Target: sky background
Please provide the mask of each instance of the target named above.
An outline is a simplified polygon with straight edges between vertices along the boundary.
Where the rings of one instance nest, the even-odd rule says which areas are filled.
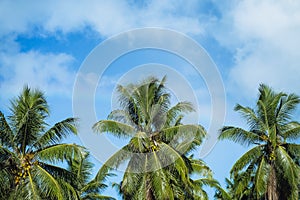
[[[223,81],[226,97],[226,115],[224,124],[246,127],[244,122],[237,113],[232,110],[236,103],[248,106],[253,106],[257,97],[257,89],[260,83],[266,83],[277,91],[293,92],[300,95],[299,79],[300,71],[299,63],[300,53],[299,49],[300,41],[300,2],[296,0],[277,1],[271,0],[228,1],[206,0],[198,1],[194,0],[186,1],[182,0],[174,1],[169,0],[159,1],[67,1],[18,1],[0,0],[0,109],[5,115],[9,115],[9,100],[18,94],[25,84],[44,90],[51,108],[51,117],[47,120],[51,124],[73,115],[72,106],[72,97],[74,81],[83,61],[96,46],[107,39],[122,32],[137,28],[151,27],[166,28],[186,34],[201,45],[207,52],[217,66]],[[183,92],[178,100],[190,100],[191,93],[184,94],[185,90],[176,85],[177,75],[182,76],[192,89],[196,98],[197,120],[208,129],[211,118],[211,101],[209,92],[201,74],[197,73],[190,64],[170,53],[149,49],[130,53],[121,57],[111,64],[102,76],[99,82],[95,97],[95,108],[97,119],[105,119],[111,110],[116,104],[113,91],[117,83],[121,83],[125,80],[136,81],[146,70],[148,74],[162,76],[159,70],[148,72],[149,63],[157,63],[163,65],[168,77],[168,87],[177,89],[177,93]],[[217,143],[213,150],[204,159],[213,170],[215,177],[224,187],[224,179],[229,176],[229,171],[233,163],[248,149],[227,141],[222,141]],[[68,142],[82,143],[79,138],[70,138]],[[108,138],[117,146],[122,145],[114,138]],[[97,81],[97,77],[92,75],[87,80]],[[101,166],[101,162],[96,161],[95,171]],[[187,121],[194,120],[195,114],[187,117]],[[299,121],[299,108],[294,118]],[[115,196],[114,190],[109,189],[105,193],[111,193]],[[90,132],[80,134],[94,134]]]

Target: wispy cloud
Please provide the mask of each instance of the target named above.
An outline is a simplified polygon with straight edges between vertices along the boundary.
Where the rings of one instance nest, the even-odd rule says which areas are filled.
[[[300,1],[274,1],[266,0],[264,1],[239,1],[234,4],[230,4],[227,9],[221,9],[223,17],[216,21],[211,30],[220,43],[232,51],[235,58],[235,64],[231,67],[228,79],[228,91],[234,94],[239,90],[239,94],[248,97],[255,96],[258,84],[263,82],[269,84],[277,89],[281,89],[287,91],[300,92],[300,90],[296,83],[299,78],[300,71],[299,64],[300,51],[298,49],[300,42],[300,12],[299,14],[300,5]]]
[[[79,32],[88,27],[102,36],[106,37],[133,28],[138,28],[148,26],[165,27],[192,34],[202,34],[204,29],[201,25],[196,12],[193,11],[197,5],[197,1],[179,1],[171,3],[170,1],[151,1],[137,4],[130,1],[100,1],[92,0],[87,3],[86,1],[79,1],[75,2],[70,0],[64,1],[45,1],[41,2],[37,1],[12,1],[4,0],[0,2],[0,38],[1,44],[0,49],[1,75],[2,79],[0,80],[1,90],[8,93],[15,93],[25,84],[37,86],[51,94],[57,93],[61,94],[71,90],[71,86],[76,74],[71,67],[75,58],[65,53],[42,53],[35,49],[31,49],[27,52],[20,51],[20,47],[16,40],[19,35],[29,37],[45,37],[73,32]]]
[[[73,1],[69,0],[65,1],[45,1],[41,2],[37,1],[4,1],[0,1],[0,20],[1,26],[0,31],[0,35],[4,35],[12,32],[23,33],[30,33],[34,30],[45,31],[43,33],[61,31],[65,33],[72,31],[77,31],[86,26],[91,27],[102,35],[107,36],[133,28],[149,26],[155,26],[172,28],[183,32],[197,34],[203,32],[204,29],[200,25],[195,8],[200,6],[196,1],[191,1],[187,3],[186,1],[149,1],[149,3],[144,3],[138,6],[125,1],[98,1],[94,0],[88,1]]]
[[[63,34],[80,31],[88,27],[102,36],[107,37],[129,29],[150,26],[169,28],[192,35],[201,36],[204,40],[206,36],[214,38],[223,47],[230,51],[235,63],[227,68],[228,74],[222,73],[225,79],[226,91],[232,96],[255,97],[259,83],[264,82],[278,89],[282,89],[299,93],[300,89],[296,84],[300,73],[299,62],[300,53],[298,49],[300,30],[300,2],[291,0],[285,2],[268,0],[258,1],[229,1],[221,5],[212,0],[209,7],[202,2],[196,1],[145,1],[141,2],[127,1],[100,1],[92,0],[88,2],[82,1],[73,2],[69,0],[61,2],[56,0],[39,2],[35,1],[29,2],[2,0],[0,4],[0,36],[1,44],[0,49],[1,61],[1,91],[13,92],[19,89],[25,83],[35,86],[37,85],[51,94],[58,93],[62,94],[71,90],[75,75],[76,66],[72,68],[74,58],[70,55],[63,53],[42,53],[34,49],[27,52],[21,52],[19,46],[15,39],[19,34],[37,37],[46,37],[50,35]],[[168,45],[180,47],[180,41]],[[155,34],[148,37],[154,38]]]
[[[47,91],[47,95],[63,95],[70,96],[72,92],[72,88],[74,80],[75,75],[75,71],[70,67],[74,60],[71,56],[63,53],[59,54],[42,54],[38,52],[34,51],[23,53],[0,53],[0,73],[1,81],[0,83],[1,93],[9,96],[13,96],[19,93],[20,89],[26,84],[32,87],[39,88],[43,90],[43,91]]]

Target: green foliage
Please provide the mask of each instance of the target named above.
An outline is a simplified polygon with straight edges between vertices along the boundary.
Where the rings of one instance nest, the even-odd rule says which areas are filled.
[[[294,94],[277,93],[267,86],[262,84],[259,88],[259,95],[255,109],[244,107],[238,104],[235,108],[236,111],[240,112],[247,122],[249,126],[249,130],[245,130],[241,128],[230,126],[223,127],[220,134],[219,139],[228,139],[246,146],[250,145],[254,147],[244,154],[233,166],[231,172],[231,177],[234,182],[228,184],[229,193],[233,199],[260,199],[266,197],[274,199],[299,199],[299,187],[300,183],[299,176],[299,161],[300,149],[298,144],[287,142],[300,138],[300,124],[292,120],[292,113],[300,102],[300,98]],[[289,192],[282,190],[288,188]]]
[[[42,92],[25,87],[20,95],[11,101],[10,114],[8,118],[0,111],[0,195],[2,199],[48,199],[52,200],[79,199],[83,200],[114,199],[100,194],[107,186],[106,182],[109,177],[114,175],[110,171],[117,168],[122,164],[127,164],[121,184],[113,183],[124,199],[169,199],[181,199],[185,200],[196,199],[209,199],[204,188],[208,186],[216,189],[216,199],[234,200],[253,199],[261,200],[266,198],[276,200],[280,199],[287,200],[299,199],[300,171],[300,144],[291,143],[300,139],[300,123],[293,120],[293,113],[300,102],[300,98],[296,94],[277,93],[265,85],[260,85],[258,98],[255,108],[245,107],[237,103],[235,110],[241,113],[249,126],[248,130],[232,126],[224,126],[218,139],[228,139],[251,148],[235,162],[230,172],[230,179],[226,179],[228,190],[224,190],[214,178],[211,170],[202,160],[194,158],[191,154],[202,142],[206,135],[205,129],[200,125],[182,123],[185,114],[194,111],[193,106],[188,102],[179,102],[171,107],[170,95],[165,87],[166,77],[161,80],[151,77],[138,84],[130,84],[126,86],[118,86],[120,109],[112,111],[109,115],[107,120],[101,120],[93,125],[93,130],[98,133],[108,132],[116,137],[130,139],[127,144],[106,161],[95,177],[91,178],[91,173],[93,166],[90,160],[88,151],[79,145],[60,143],[71,134],[77,134],[77,118],[68,118],[57,123],[53,127],[49,127],[46,120],[49,115],[49,108],[46,100]],[[67,168],[60,167],[67,164]]]
[[[0,194],[3,199],[70,199],[78,199],[77,191],[73,184],[75,180],[74,174],[65,169],[55,165],[77,156],[81,157],[82,149],[80,146],[73,144],[65,144],[59,143],[68,135],[77,133],[76,126],[76,119],[70,118],[57,123],[49,129],[46,120],[49,115],[49,110],[47,102],[42,92],[25,87],[19,97],[12,99],[10,109],[11,115],[6,118],[1,111],[0,113],[0,179],[2,182],[0,189]]]
[[[102,195],[100,194],[104,189],[108,187],[104,182],[106,181],[107,177],[113,176],[115,174],[108,173],[104,170],[99,170],[97,174],[94,178],[90,180],[94,164],[89,160],[90,158],[89,153],[85,151],[82,155],[82,157],[75,157],[72,159],[68,159],[68,168],[75,176],[76,182],[72,182],[77,184],[75,184],[75,186],[78,192],[79,199],[82,200],[96,200],[101,199],[110,200],[114,200],[114,198],[107,196]]]
[[[189,176],[195,172],[201,173],[201,169],[209,171],[206,165],[187,156],[199,145],[207,134],[203,127],[199,125],[189,124],[185,125],[181,123],[184,114],[194,110],[192,106],[189,102],[180,102],[171,107],[170,95],[164,85],[166,80],[165,76],[162,80],[151,77],[138,84],[132,84],[125,86],[118,85],[117,89],[119,94],[120,109],[112,111],[109,115],[107,120],[101,120],[93,126],[93,130],[98,133],[107,132],[118,137],[124,137],[130,139],[129,143],[107,160],[102,169],[108,171],[117,167],[121,164],[127,162],[127,167],[122,180],[121,184],[114,184],[122,195],[124,199],[200,199],[207,196],[202,187],[205,185],[219,186],[217,182],[213,180],[211,176],[204,175],[202,179],[194,181]]]

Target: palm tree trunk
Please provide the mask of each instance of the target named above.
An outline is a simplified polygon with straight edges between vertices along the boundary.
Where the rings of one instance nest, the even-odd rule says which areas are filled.
[[[268,200],[278,200],[279,198],[278,199],[277,186],[277,180],[274,166],[272,163],[271,168],[270,174],[267,187],[267,192]]]
[[[153,194],[151,184],[150,186],[150,182],[147,178],[146,183],[146,200],[155,200],[155,198]]]
[[[151,189],[148,189],[147,192],[146,196],[146,200],[155,200],[155,198],[154,197]]]

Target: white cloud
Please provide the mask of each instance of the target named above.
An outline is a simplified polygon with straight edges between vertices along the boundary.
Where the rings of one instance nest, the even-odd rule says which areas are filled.
[[[12,32],[21,33],[31,33],[34,28],[41,31],[50,32],[62,31],[63,32],[78,31],[82,30],[85,26],[90,26],[102,35],[107,36],[114,34],[133,28],[138,28],[148,26],[168,27],[187,33],[197,34],[204,32],[197,17],[197,13],[193,12],[198,1],[192,1],[188,3],[184,1],[172,2],[174,1],[152,1],[144,6],[135,6],[124,1],[98,1],[94,0],[86,1],[74,1],[70,0],[64,1],[59,1],[55,0],[49,1],[11,1],[5,0],[0,2],[0,34],[5,35]],[[181,14],[177,13],[181,10]]]
[[[1,93],[9,96],[13,96],[17,94],[22,87],[27,84],[32,87],[39,88],[44,91],[47,91],[47,95],[66,95],[70,96],[72,92],[73,83],[75,75],[74,71],[70,69],[70,66],[74,60],[71,56],[63,53],[59,54],[42,54],[38,52],[34,51],[30,51],[25,53],[0,53],[0,77],[3,79],[0,83]]]
[[[1,80],[1,90],[12,94],[26,83],[34,86],[38,86],[49,93],[57,92],[62,93],[70,89],[74,78],[74,73],[70,68],[73,58],[68,55],[64,54],[41,53],[34,50],[27,52],[21,52],[19,45],[15,40],[18,35],[23,34],[36,37],[47,37],[47,35],[54,35],[58,32],[66,33],[84,30],[85,26],[91,28],[103,36],[109,36],[133,28],[138,28],[146,26],[166,27],[171,28],[188,33],[196,34],[204,32],[202,28],[195,12],[189,12],[194,9],[197,2],[191,0],[188,4],[184,1],[173,2],[169,1],[151,1],[140,6],[124,1],[100,1],[92,0],[88,2],[84,1],[60,1],[56,0],[48,1],[14,1],[4,0],[0,2],[0,38],[1,44],[0,49],[1,75],[5,78]],[[180,15],[178,12],[183,6],[181,5],[187,5]]]
[[[218,41],[233,52],[235,56],[235,64],[231,69],[228,77],[229,83],[227,89],[232,94],[238,94],[247,97],[253,97],[257,92],[258,83],[266,83],[278,90],[284,90],[290,92],[295,92],[300,93],[300,89],[297,83],[299,79],[300,70],[299,63],[300,51],[298,50],[300,42],[300,2],[291,0],[289,1],[277,1],[265,0],[263,1],[238,1],[234,4],[229,5],[230,9],[222,10],[222,19],[217,20],[211,31],[214,31],[214,34]]]
[[[1,72],[5,73],[7,83],[4,83],[7,88],[16,88],[23,84],[19,82],[28,82],[42,83],[42,87],[47,89],[56,87],[49,85],[48,78],[44,74],[56,75],[61,85],[68,85],[58,88],[62,91],[69,87],[74,78],[71,76],[73,72],[69,68],[72,58],[65,54],[44,54],[34,51],[22,53],[17,52],[18,44],[12,40],[20,33],[31,34],[52,34],[58,31],[65,33],[72,31],[79,31],[88,26],[103,36],[109,36],[131,28],[150,26],[171,28],[193,35],[210,34],[217,39],[219,43],[229,49],[235,57],[235,63],[230,69],[227,77],[226,90],[233,95],[242,95],[246,97],[254,97],[257,91],[257,87],[260,82],[265,82],[278,89],[300,92],[297,82],[300,73],[299,62],[300,52],[298,48],[300,41],[300,22],[299,1],[288,0],[284,2],[267,0],[259,1],[233,1],[220,4],[213,0],[220,12],[220,16],[203,12],[204,6],[198,1],[149,1],[136,4],[129,1],[73,1],[69,0],[61,2],[57,0],[49,1],[33,1],[27,2],[2,0],[0,4],[0,38],[8,38],[6,45],[1,44],[0,49],[2,62],[7,66],[10,59],[10,69],[3,70],[4,66],[2,63]],[[62,71],[71,81],[65,81],[62,75],[57,75],[53,71]],[[49,66],[62,66],[54,69]],[[21,63],[21,60],[28,62],[27,64]],[[38,69],[32,66],[40,66]],[[7,72],[14,72],[13,75]],[[21,76],[22,68],[24,72]]]
[[[273,42],[284,42],[280,40],[282,36],[295,36],[293,29],[297,28],[300,22],[300,16],[299,12],[300,4],[295,1],[286,1],[288,2],[264,0],[266,1],[245,1],[239,4],[234,8],[233,13],[233,21],[234,25],[241,37],[241,39],[247,38],[260,39]]]

